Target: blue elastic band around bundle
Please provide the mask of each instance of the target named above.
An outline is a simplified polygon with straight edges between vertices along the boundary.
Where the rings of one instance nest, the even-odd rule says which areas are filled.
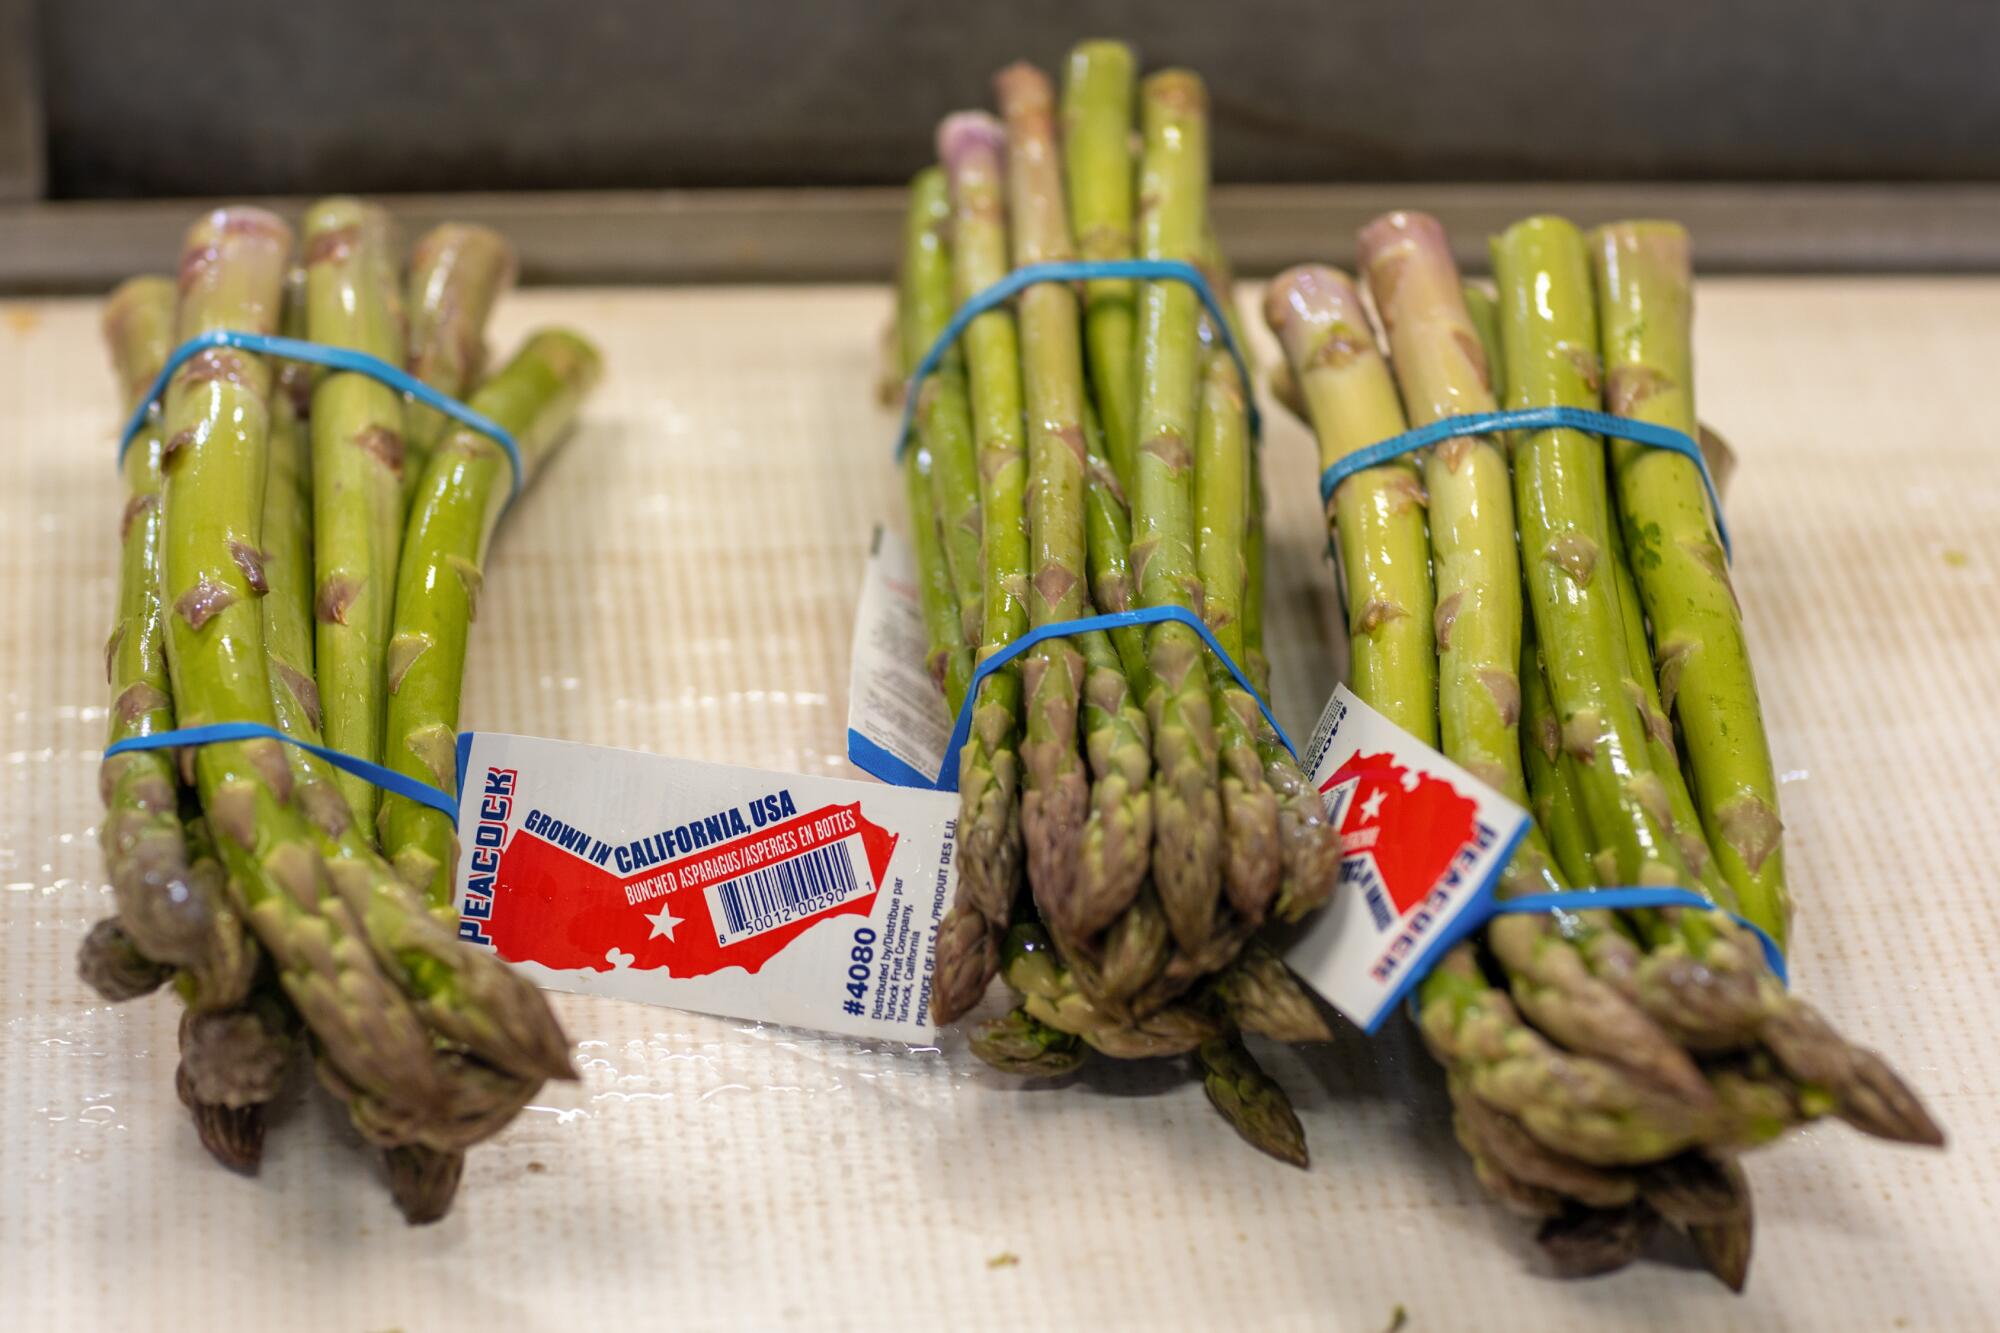
[[[1563,892],[1525,895],[1505,900],[1495,900],[1487,916],[1544,913],[1570,914],[1590,910],[1634,910],[1656,908],[1686,907],[1723,912],[1757,937],[1768,964],[1781,982],[1789,982],[1783,949],[1766,930],[1737,913],[1729,912],[1698,893],[1678,887],[1644,886],[1577,889]],[[1453,942],[1463,935],[1454,929]]]
[[[1338,460],[1323,472],[1320,485],[1322,503],[1330,503],[1340,484],[1355,474],[1449,439],[1512,430],[1574,429],[1674,452],[1688,458],[1698,470],[1725,555],[1734,558],[1718,490],[1698,443],[1680,430],[1592,410],[1562,406],[1547,406],[1449,417],[1375,443]]]
[[[978,316],[1007,302],[1027,288],[1041,283],[1123,279],[1177,282],[1192,287],[1208,314],[1222,345],[1232,357],[1246,390],[1245,400],[1249,429],[1254,438],[1261,432],[1261,421],[1250,387],[1254,384],[1245,352],[1237,344],[1220,301],[1199,268],[1182,260],[1117,260],[1052,262],[1022,267],[975,294],[960,307],[912,371],[904,398],[895,454],[900,461],[912,436],[918,387],[937,369],[948,352]]]
[[[461,402],[423,383],[402,369],[367,353],[284,337],[227,330],[213,330],[193,337],[175,348],[126,423],[118,444],[117,457],[120,466],[136,437],[145,429],[155,404],[161,402],[174,373],[188,361],[208,349],[227,348],[322,366],[337,371],[365,375],[489,438],[506,454],[512,470],[511,495],[519,495],[525,472],[520,448],[510,433],[494,421]]]
[[[340,770],[358,776],[381,789],[443,813],[457,821],[458,800],[431,785],[385,767],[321,745],[294,738],[270,726],[252,722],[229,722],[206,724],[127,738],[105,748],[105,758],[129,751],[154,750],[268,738],[308,751]]]
[[[1727,910],[1699,894],[1676,886],[1580,888],[1557,893],[1530,894],[1504,900],[1496,897],[1492,880],[1438,938],[1430,941],[1396,987],[1369,1030],[1374,1033],[1399,1002],[1408,997],[1414,1018],[1416,988],[1450,949],[1484,928],[1498,915],[1554,914],[1559,918],[1590,911],[1690,908],[1724,914],[1754,935],[1759,942],[1766,962],[1781,984],[1789,985],[1786,959],[1780,946],[1766,930],[1739,914]]]

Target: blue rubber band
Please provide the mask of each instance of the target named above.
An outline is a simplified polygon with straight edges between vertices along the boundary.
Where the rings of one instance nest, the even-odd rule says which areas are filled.
[[[964,301],[908,378],[894,456],[900,461],[912,436],[918,394],[916,390],[936,369],[975,318],[1008,301],[1027,288],[1041,283],[1125,279],[1180,282],[1193,288],[1210,317],[1217,335],[1233,360],[1244,385],[1248,426],[1254,439],[1261,433],[1261,420],[1250,388],[1254,383],[1244,351],[1237,344],[1220,301],[1199,269],[1181,260],[1116,260],[1052,262],[1021,267]]]
[[[1193,611],[1175,605],[1106,613],[1036,627],[980,661],[973,672],[937,777],[932,781],[865,738],[850,731],[850,758],[866,771],[894,785],[920,787],[944,791],[956,791],[960,751],[967,738],[981,683],[1004,665],[1036,645],[1050,639],[1099,630],[1172,621],[1192,627],[1236,681],[1256,701],[1262,715],[1282,745],[1296,758],[1296,749],[1245,672],[1225,653],[1206,624]]]
[[[1688,889],[1666,886],[1581,888],[1555,893],[1530,894],[1502,900],[1494,892],[1498,871],[1443,933],[1428,944],[1380,1010],[1370,1032],[1378,1030],[1383,1020],[1407,995],[1415,1017],[1414,990],[1450,949],[1486,927],[1495,916],[1549,913],[1562,917],[1593,910],[1632,910],[1678,907],[1723,913],[1758,939],[1766,962],[1781,984],[1789,985],[1787,962],[1781,947],[1767,931],[1755,923]]]
[[[135,407],[120,436],[116,457],[121,467],[134,439],[145,429],[155,404],[162,401],[173,374],[188,361],[208,349],[228,348],[327,367],[334,370],[365,375],[491,439],[506,454],[512,470],[513,483],[510,496],[518,495],[526,473],[520,448],[510,432],[483,414],[423,383],[400,368],[367,353],[278,336],[217,329],[192,337],[173,350],[142,400]]]
[[[1657,424],[1625,418],[1598,411],[1564,406],[1548,406],[1454,416],[1386,439],[1337,460],[1321,474],[1320,491],[1323,504],[1330,503],[1340,484],[1356,473],[1449,439],[1509,430],[1538,430],[1569,428],[1629,441],[1683,455],[1695,464],[1708,496],[1711,513],[1726,557],[1734,558],[1718,490],[1698,443],[1683,432]]]
[[[1766,930],[1737,913],[1727,911],[1704,896],[1684,888],[1656,886],[1576,889],[1560,893],[1531,894],[1494,902],[1490,915],[1522,914],[1544,912],[1569,913],[1587,910],[1628,910],[1668,907],[1687,907],[1723,912],[1758,938],[1768,964],[1781,982],[1788,984],[1788,974],[1783,949]]]
[[[269,738],[308,751],[338,769],[364,779],[383,790],[444,813],[457,823],[458,799],[429,784],[390,769],[331,748],[292,737],[270,726],[252,722],[227,722],[200,725],[127,738],[105,748],[106,758],[124,752],[173,748]]]

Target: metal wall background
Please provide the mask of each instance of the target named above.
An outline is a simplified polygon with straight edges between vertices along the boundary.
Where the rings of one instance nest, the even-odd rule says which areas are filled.
[[[1012,57],[1055,62],[1078,36],[1120,33],[1136,40],[1148,65],[1191,63],[1209,78],[1216,110],[1217,175],[1235,181],[1469,180],[2000,180],[2000,5],[1988,0],[1685,0],[1648,8],[1582,0],[1206,0],[1202,3],[1032,0],[978,6],[929,0],[566,0],[325,0],[312,4],[225,0],[39,0],[38,59],[49,193],[58,199],[282,193],[895,183],[927,157],[930,128],[944,111],[985,98],[989,74]],[[38,0],[0,0],[1,12]]]

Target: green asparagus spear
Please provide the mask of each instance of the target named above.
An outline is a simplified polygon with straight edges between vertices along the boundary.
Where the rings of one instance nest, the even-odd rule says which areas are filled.
[[[321,1086],[346,1107],[350,1121],[366,1142],[385,1149],[416,1145],[444,1155],[461,1152],[503,1130],[539,1090],[539,1083],[511,1076],[459,1051],[440,1046],[432,1056],[446,1094],[440,1106],[419,1119],[401,1105],[356,1088],[322,1052],[314,1067]]]
[[[270,971],[256,969],[262,953],[246,940],[247,989],[224,1004],[215,1004],[213,989],[192,974],[184,974],[179,990],[191,1001],[180,1025],[176,1086],[204,1147],[223,1165],[248,1174],[258,1169],[266,1127],[266,1108],[282,1088],[296,1048],[299,1019]],[[263,541],[267,590],[261,602],[267,620],[276,601],[293,608],[293,618],[309,646],[311,631],[310,530],[309,495],[298,491],[296,463],[282,469],[275,460],[267,470]],[[287,590],[281,569],[288,561],[283,551],[274,557],[270,497],[281,490],[298,496],[304,512],[297,532],[304,554],[295,558],[302,572]],[[271,397],[270,452],[294,459],[302,448],[297,406],[301,385],[285,383],[281,375]],[[205,819],[190,820],[190,849],[196,858],[193,878],[220,902],[231,899]],[[294,799],[304,808],[310,805],[295,788]],[[274,685],[282,664],[273,659]],[[303,677],[305,689],[312,689],[309,669]],[[295,289],[288,282],[287,313]]]
[[[1082,259],[1103,261],[1130,259],[1134,253],[1134,163],[1132,153],[1135,59],[1131,48],[1119,42],[1098,40],[1080,43],[1070,54],[1063,94],[1063,140],[1071,221]],[[1129,491],[1135,480],[1137,389],[1134,367],[1135,285],[1131,280],[1101,279],[1084,285],[1084,331],[1093,396],[1102,422],[1108,458],[1119,485]]]
[[[1261,1068],[1241,1041],[1231,1035],[1204,1040],[1197,1048],[1194,1057],[1208,1100],[1246,1142],[1272,1158],[1302,1168],[1309,1166],[1309,1156],[1302,1125],[1282,1088]]]
[[[1700,818],[1675,745],[1674,731],[1652,672],[1653,659],[1642,603],[1627,556],[1626,545],[1618,524],[1613,524],[1610,534],[1611,571],[1615,584],[1625,647],[1625,692],[1637,702],[1646,733],[1648,758],[1666,793],[1668,826],[1689,869],[1700,882],[1702,892],[1713,901],[1734,910],[1738,906],[1732,886],[1725,881],[1707,843]]]
[[[302,811],[292,802],[292,773],[277,741],[218,743],[200,748],[194,763],[199,793],[240,905],[323,1052],[351,1084],[420,1125],[447,1099],[425,1028],[376,963],[348,907],[334,891]],[[260,544],[271,372],[262,358],[230,349],[211,349],[182,366],[167,394],[163,496],[166,522],[162,586],[168,607],[168,661],[183,726],[225,720],[276,723],[258,598],[265,586]],[[218,327],[269,333],[275,324],[291,237],[283,222],[260,209],[236,208],[209,213],[192,227],[183,253],[178,333],[186,338]]]
[[[1004,1016],[976,1025],[969,1039],[970,1050],[979,1058],[1000,1071],[1025,1077],[1048,1078],[1063,1076],[1081,1066],[1089,1051],[1075,1035],[1055,1029],[1034,1019],[1024,1008],[1016,1008]]]
[[[963,628],[934,506],[933,459],[927,447],[917,444],[907,452],[904,462],[906,493],[919,579],[919,600],[927,635],[927,667],[954,717],[968,690],[973,667],[971,652],[963,637]]]
[[[297,1048],[297,1015],[277,986],[260,982],[242,1004],[219,1010],[183,1012],[179,1034],[180,1059],[176,1079],[179,1093],[193,1116],[202,1142],[220,1162],[237,1170],[252,1171],[257,1167],[267,1105],[281,1093]]]
[[[1330,544],[1336,552],[1350,636],[1352,681],[1360,696],[1422,741],[1437,743],[1436,668],[1432,635],[1432,596],[1421,484],[1412,464],[1401,460],[1360,472],[1342,482],[1328,507]],[[1290,386],[1318,440],[1321,468],[1404,428],[1395,386],[1375,346],[1355,285],[1345,275],[1325,266],[1307,265],[1281,273],[1267,289],[1265,315],[1291,366]],[[1298,825],[1305,828],[1318,793],[1275,744],[1265,744],[1267,770]],[[1293,879],[1309,889],[1303,897],[1288,891],[1277,907],[1281,919],[1296,919],[1323,902],[1338,863],[1337,839],[1314,829],[1329,869]]]
[[[1202,591],[1202,616],[1225,653],[1240,664],[1245,655],[1242,629],[1251,460],[1243,389],[1232,358],[1213,345],[1205,351],[1202,390],[1195,445],[1193,490],[1196,520],[1196,568]],[[1248,919],[1262,921],[1278,891],[1282,869],[1278,799],[1267,783],[1256,737],[1265,724],[1254,695],[1237,684],[1218,657],[1210,654],[1207,664],[1218,745],[1219,788],[1224,834],[1222,862],[1224,892],[1232,908]]]
[[[961,638],[967,645],[979,645],[983,636],[982,529],[978,472],[962,348],[954,344],[925,383],[907,387],[917,394],[916,429],[930,455],[934,513],[938,521],[961,624]],[[905,380],[950,320],[952,310],[952,260],[947,242],[951,212],[948,183],[942,170],[932,166],[913,177],[903,276],[900,367]]]
[[[260,1163],[267,1125],[263,1104],[237,1108],[218,1103],[201,1101],[194,1095],[184,1068],[177,1065],[175,1078],[177,1094],[194,1121],[200,1141],[215,1160],[227,1168],[248,1174],[254,1172]]]
[[[1618,1208],[1600,1210],[1571,1204],[1558,1216],[1547,1220],[1536,1239],[1561,1277],[1599,1276],[1622,1269],[1635,1260],[1658,1225],[1659,1217],[1642,1199]]]
[[[939,522],[931,424],[920,407],[917,438],[907,447],[903,461],[912,543],[917,563],[920,608],[927,631],[927,666],[954,717],[969,687],[972,659],[945,537]],[[943,174],[930,168],[912,184],[907,218],[898,321],[901,374],[906,381],[949,318],[949,261],[936,227],[949,210]]]
[[[1520,576],[1506,462],[1489,437],[1471,436],[1448,440],[1428,450],[1422,459],[1435,583],[1435,639],[1438,659],[1440,732],[1444,753],[1502,794],[1524,804],[1525,788],[1517,735],[1521,619]],[[1480,346],[1460,297],[1460,284],[1442,226],[1429,215],[1397,212],[1377,218],[1359,232],[1360,264],[1389,341],[1397,381],[1411,424],[1422,426],[1454,415],[1494,410]]]
[[[1110,637],[1101,631],[1074,636],[1085,664],[1082,731],[1093,777],[1089,810],[1079,851],[1077,885],[1069,925],[1079,935],[1091,935],[1130,909],[1149,870],[1153,831],[1152,819],[1150,730],[1137,691],[1133,689]]]
[[[300,340],[310,339],[310,285],[307,267],[295,259],[287,273],[280,315],[280,331],[284,336]],[[284,360],[278,363],[275,372],[276,384],[289,400],[296,419],[302,422],[308,419],[314,386],[315,368],[310,362]]]
[[[1270,668],[1263,641],[1263,624],[1266,578],[1266,501],[1260,448],[1252,448],[1249,470],[1249,503],[1246,517],[1244,602],[1241,623],[1244,645],[1244,667],[1259,691],[1268,697],[1270,688]]]
[[[176,1089],[193,1122],[200,1142],[220,1164],[250,1174],[258,1168],[265,1131],[266,1107],[280,1092],[298,1044],[299,1020],[271,968],[257,966],[245,992],[226,1006],[204,1003],[199,982],[187,971],[177,977],[177,989],[187,1003],[179,1029],[180,1062],[176,1071]],[[240,897],[227,882],[206,818],[193,817],[185,824],[192,878],[211,896],[224,902]],[[289,417],[292,399],[282,386],[273,396],[274,415]],[[252,942],[248,953],[254,967],[264,957]]]
[[[1680,723],[1710,844],[1743,914],[1783,942],[1789,917],[1775,777],[1737,601],[1696,465],[1675,453],[1613,440],[1612,458],[1631,563],[1655,635],[1662,697]],[[1603,227],[1591,237],[1602,326],[1608,408],[1617,414],[1696,434],[1689,337],[1691,289],[1687,234],[1677,223],[1634,222]]]
[[[1353,684],[1357,694],[1419,740],[1436,745],[1438,734],[1432,592],[1422,486],[1413,464],[1404,459],[1361,471],[1343,481],[1329,508],[1350,628]],[[1322,469],[1364,447],[1404,431],[1404,418],[1388,368],[1377,351],[1353,282],[1334,269],[1313,265],[1289,269],[1272,282],[1267,294],[1265,318],[1283,345],[1318,440]]]
[[[329,373],[317,383],[311,414],[315,544],[318,683],[326,742],[345,753],[373,762],[381,759],[385,659],[402,531],[404,452],[403,405],[389,387],[358,373]],[[323,200],[308,211],[305,223],[310,338],[319,344],[363,351],[400,366],[404,359],[403,319],[389,219],[383,209],[348,198]],[[372,839],[378,791],[362,778],[340,772],[335,783],[365,835]]]
[[[1711,1220],[1690,1220],[1685,1223],[1687,1231],[1704,1265],[1716,1278],[1733,1291],[1740,1293],[1746,1285],[1754,1235],[1754,1207],[1747,1178],[1740,1164],[1730,1159],[1718,1159],[1713,1164],[1721,1175],[1730,1206],[1722,1215]]]
[[[1027,428],[1029,571],[1027,595],[1030,624],[1039,627],[1079,618],[1086,608],[1082,351],[1075,294],[1064,284],[1034,284],[1019,297],[1017,314]],[[1069,928],[1076,917],[1077,873],[1090,794],[1077,739],[1084,660],[1067,637],[1037,643],[1024,660],[1025,732],[1021,747],[1025,780],[1020,816],[1034,901],[1044,918]],[[1052,86],[1041,70],[1019,62],[1001,71],[994,81],[1006,128],[1010,229],[1015,267],[1073,259],[1062,193],[1062,173],[1056,145]]]
[[[1215,975],[1204,987],[1205,994],[1218,1006],[1237,1029],[1287,1043],[1331,1041],[1333,1036],[1317,1004],[1279,956],[1264,945],[1252,941],[1229,967]]]
[[[1491,397],[1498,401],[1505,401],[1507,394],[1504,359],[1501,349],[1497,302],[1490,283],[1469,280],[1462,283],[1461,294],[1468,318],[1479,341]]]
[[[1150,686],[1143,627],[1131,626],[1077,637],[1086,660],[1084,704],[1086,747],[1093,772],[1092,813],[1085,827],[1081,891],[1073,930],[1062,937],[1063,951],[1082,987],[1098,1002],[1115,1009],[1150,982],[1165,963],[1168,944],[1156,897],[1146,885],[1153,841],[1152,757],[1150,728],[1142,702]],[[1095,610],[1106,613],[1130,609],[1134,604],[1128,513],[1109,462],[1104,458],[1098,421],[1086,402],[1087,489],[1086,506],[1087,562]],[[1101,946],[1089,938],[1104,929]]]
[[[392,1195],[406,1222],[411,1225],[426,1225],[442,1219],[451,1208],[461,1181],[465,1158],[462,1152],[443,1152],[420,1145],[397,1145],[384,1150],[383,1160]]]
[[[171,757],[164,751],[135,751],[108,758],[100,768],[100,789],[107,808],[101,834],[123,933],[143,958],[188,969],[190,997],[204,1006],[226,1006],[242,999],[256,968],[256,951],[217,879],[191,876],[178,805],[178,787]],[[123,470],[128,498],[122,521],[118,621],[107,650],[106,666],[112,693],[108,742],[171,729],[176,722],[165,650],[166,622],[161,596],[165,527],[160,503],[163,444],[160,413],[156,411],[124,457]],[[136,278],[116,289],[107,304],[103,329],[125,403],[132,407],[148,391],[172,344],[175,288],[167,278]]]
[[[979,657],[987,657],[1020,637],[1027,628],[1028,539],[1024,500],[1027,464],[1018,345],[1013,312],[995,308],[974,319],[964,337],[979,468],[983,532],[984,624]],[[961,895],[998,932],[1005,929],[1023,878],[1021,831],[1018,818],[1019,760],[1022,677],[1018,663],[1010,663],[984,680],[961,759],[958,859]],[[1008,269],[1001,163],[1005,140],[1001,125],[985,113],[957,113],[939,126],[938,147],[952,191],[954,298],[961,302],[1003,277]],[[942,986],[934,994],[934,1006],[948,995]],[[937,1022],[957,1016],[937,1009]],[[980,958],[998,956],[982,946]]]
[[[930,1004],[933,1022],[941,1025],[956,1021],[976,1005],[1000,967],[1000,934],[962,892],[939,925]]]
[[[1132,1012],[1134,1008],[1149,1009],[1155,1004],[1149,997],[1172,962],[1172,942],[1166,919],[1150,879],[1142,883],[1131,905],[1104,933],[1101,957],[1097,959],[1096,974],[1086,992],[1112,1012]],[[1083,978],[1074,950],[1070,955],[1081,985]],[[1164,998],[1170,998],[1178,991],[1169,991]]]
[[[1265,554],[1264,544],[1265,502],[1259,448],[1262,442],[1247,435],[1247,407],[1243,411],[1247,444],[1243,449],[1245,478],[1241,548],[1241,596],[1237,614],[1237,633],[1242,651],[1239,661],[1260,693],[1268,693],[1269,664],[1264,655],[1262,628],[1264,604]],[[1222,308],[1228,337],[1246,358],[1252,357],[1252,347],[1240,316],[1232,268],[1209,218],[1204,220],[1199,267]],[[1249,391],[1208,315],[1204,313],[1200,327],[1204,345],[1204,392],[1210,376],[1220,376],[1217,382],[1232,387],[1239,403],[1247,401]],[[1229,365],[1227,375],[1213,364],[1218,356]]]
[[[1281,879],[1272,912],[1281,921],[1297,922],[1324,904],[1338,878],[1342,850],[1318,791],[1268,723],[1259,716],[1254,727],[1266,782],[1278,803]],[[1265,501],[1260,450],[1253,444],[1247,460],[1247,511],[1245,515],[1243,601],[1240,617],[1242,664],[1258,691],[1269,700],[1270,672],[1262,635],[1265,577]],[[1206,234],[1204,267],[1226,310],[1238,348],[1250,346],[1238,319],[1231,275],[1211,227]]]
[[[1663,1219],[1685,1230],[1705,1268],[1733,1291],[1741,1293],[1746,1283],[1754,1233],[1753,1204],[1748,1180],[1740,1164],[1729,1158],[1688,1152],[1637,1173],[1643,1198]]]
[[[1205,312],[1198,326],[1202,340],[1202,383],[1196,439],[1194,489],[1197,530],[1196,556],[1204,619],[1228,656],[1256,680],[1243,623],[1253,614],[1248,607],[1253,494],[1257,469],[1246,404],[1247,389],[1223,342],[1225,332],[1240,350],[1249,346],[1236,315],[1232,275],[1209,221],[1204,220],[1199,266],[1222,307],[1227,328],[1217,328]],[[1261,922],[1281,893],[1290,909],[1302,875],[1311,875],[1311,844],[1298,836],[1303,826],[1283,804],[1292,784],[1266,776],[1267,755],[1282,751],[1253,694],[1240,687],[1217,657],[1208,661],[1216,720],[1225,836],[1223,888],[1233,908],[1248,920]],[[1315,792],[1311,804],[1323,812]]]
[[[925,576],[926,611],[933,647],[944,646],[942,682],[948,706],[955,714],[962,705],[974,646],[983,643],[984,578],[979,478],[962,346],[953,346],[926,382],[905,389],[918,394],[916,417],[917,439],[909,450],[932,484],[929,510],[953,589],[967,678],[958,679],[959,655],[941,624],[934,623],[935,571]],[[944,172],[931,167],[912,180],[899,306],[899,369],[906,379],[950,317],[953,281],[952,258],[946,243],[950,222],[949,183]],[[931,1007],[937,1022],[950,1022],[972,1008],[997,969],[999,929],[962,892],[939,930]],[[912,521],[923,561],[921,499],[911,492]]]
[[[490,229],[473,224],[445,222],[419,238],[412,252],[405,305],[409,320],[406,354],[410,373],[425,384],[453,398],[462,398],[481,377],[486,361],[484,331],[494,304],[512,283],[515,270],[514,252],[506,239]],[[431,408],[412,402],[405,408],[403,485],[405,507],[412,501],[433,449],[451,426],[450,419]]]
[[[259,602],[272,686],[272,705],[279,718],[280,729],[318,742],[321,735],[321,701],[314,674],[313,483],[308,440],[287,394],[273,396],[267,442],[260,544],[265,591]],[[293,793],[296,802],[316,825],[347,824],[349,816],[331,780]]]
[[[168,963],[156,963],[140,952],[119,917],[101,917],[84,936],[84,942],[76,948],[76,973],[90,989],[114,1005],[153,993],[174,979],[174,967]]]
[[[1523,657],[1520,675],[1523,696],[1522,737],[1526,775],[1534,818],[1549,840],[1558,867],[1573,886],[1588,887],[1596,885],[1594,862],[1595,838],[1582,809],[1569,757],[1561,750],[1561,733],[1531,631],[1523,635]]]
[[[172,979],[175,970],[172,965],[155,962],[140,951],[116,915],[95,921],[78,950],[78,974],[102,998],[114,1004],[151,994]]]
[[[1208,686],[1205,645],[1192,629],[1173,621],[1152,626],[1147,637],[1152,687],[1146,702],[1153,737],[1155,826],[1154,883],[1174,939],[1185,953],[1200,953],[1209,942],[1221,888],[1221,812],[1217,784],[1217,742]],[[1199,607],[1191,481],[1193,440],[1198,414],[1198,299],[1186,285],[1153,281],[1140,288],[1136,359],[1139,377],[1132,498],[1132,555],[1141,601],[1145,606]],[[1199,259],[1208,177],[1206,90],[1196,75],[1170,69],[1146,78],[1140,96],[1144,145],[1139,192],[1140,250],[1146,259]]]
[[[455,742],[467,647],[489,543],[514,486],[511,464],[496,442],[468,428],[458,427],[440,441],[411,511],[387,659],[386,765],[447,792],[455,791]],[[470,406],[512,433],[530,478],[566,436],[581,402],[601,374],[600,354],[585,338],[553,328],[532,334],[508,364],[475,393]],[[454,925],[455,836],[449,816],[393,794],[383,801],[382,848],[405,881],[426,895],[432,913]]]
[[[1088,458],[1086,520],[1090,590],[1095,609],[1102,613],[1125,611],[1139,606],[1137,582],[1131,563],[1131,520],[1127,496],[1104,452],[1103,436],[1093,410],[1085,411]],[[1125,626],[1108,632],[1132,689],[1142,701],[1151,693],[1151,677],[1146,658],[1146,634],[1143,626]]]

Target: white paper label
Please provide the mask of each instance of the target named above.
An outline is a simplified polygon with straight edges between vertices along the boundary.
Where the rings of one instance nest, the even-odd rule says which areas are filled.
[[[832,778],[782,774],[530,737],[476,732],[462,758],[460,935],[499,954],[546,988],[858,1035],[927,1042],[934,1032],[928,1018],[936,929],[953,891],[956,796]]]
[[[1341,685],[1322,714],[1303,760],[1344,843],[1340,884],[1329,903],[1287,952],[1287,962],[1346,1017],[1372,1032],[1433,963],[1455,920],[1488,895],[1527,825],[1526,812],[1376,712]]]
[[[878,528],[864,573],[851,648],[848,747],[850,760],[866,772],[896,785],[929,787],[934,784],[945,756],[954,720],[925,666],[928,644],[920,605],[914,556],[907,542],[893,531]]]

